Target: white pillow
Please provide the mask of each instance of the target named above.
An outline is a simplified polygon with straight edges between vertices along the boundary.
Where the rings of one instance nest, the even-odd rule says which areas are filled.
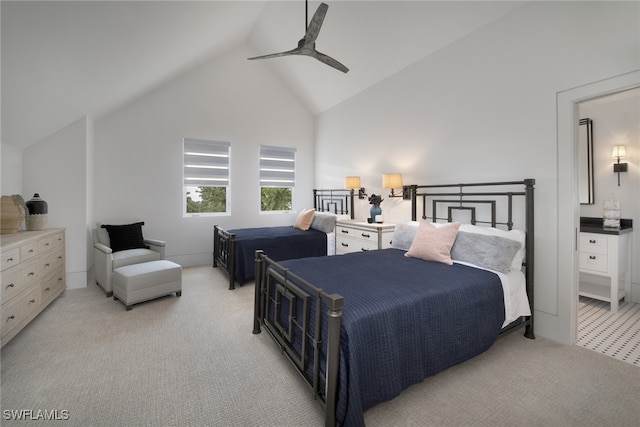
[[[468,224],[461,224],[459,231],[465,231],[463,232],[497,236],[506,238],[520,242],[520,249],[518,250],[511,263],[510,270],[514,270],[518,271],[522,269],[522,264],[525,257],[525,241],[526,235],[524,231],[515,229],[509,231],[507,230],[503,230],[491,227],[485,227]]]

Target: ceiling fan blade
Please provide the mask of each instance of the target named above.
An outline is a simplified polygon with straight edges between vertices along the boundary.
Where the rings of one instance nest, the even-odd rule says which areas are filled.
[[[298,43],[298,47],[288,51],[248,58],[249,60],[273,58],[291,55],[301,55],[310,56],[346,74],[349,70],[346,66],[333,58],[320,52],[315,49],[315,42],[318,36],[329,7],[326,3],[321,3],[310,22],[306,27],[306,32],[304,36]]]
[[[291,50],[282,52],[264,55],[254,57],[246,58],[249,60],[261,59],[265,59],[279,57],[291,55],[295,55],[300,54],[300,48],[296,48]]]
[[[321,3],[308,26],[306,33],[304,37],[305,45],[309,45],[314,43],[317,38],[321,28],[328,9],[328,5],[324,3]]]
[[[347,73],[350,69],[338,61],[331,57],[315,50],[313,54],[309,55],[326,64],[342,72]]]

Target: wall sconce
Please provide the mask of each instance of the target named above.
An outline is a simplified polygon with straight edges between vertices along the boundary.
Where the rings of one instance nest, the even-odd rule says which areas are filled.
[[[383,188],[392,190],[389,197],[401,197],[405,200],[411,199],[410,198],[409,186],[403,186],[402,175],[399,173],[391,173],[389,174],[383,174],[382,180],[382,184]],[[402,194],[395,194],[394,189],[402,187]]]
[[[617,145],[613,147],[612,154],[612,158],[616,159],[618,163],[614,163],[613,167],[614,173],[618,173],[618,186],[620,186],[620,172],[628,172],[628,163],[620,163],[620,159],[626,158],[626,149],[625,145]]]
[[[366,197],[365,189],[361,187],[361,182],[359,176],[346,176],[344,186],[345,189],[349,189],[358,190],[358,199],[365,199]]]

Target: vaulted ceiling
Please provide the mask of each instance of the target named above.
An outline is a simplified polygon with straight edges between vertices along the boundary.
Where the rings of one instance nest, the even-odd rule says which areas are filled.
[[[21,148],[27,147],[85,115],[97,119],[198,64],[246,43],[258,55],[293,49],[304,34],[305,4],[304,0],[286,1],[83,1],[61,2],[1,1],[2,142]],[[295,93],[314,115],[320,113],[512,11],[525,2],[493,1],[375,1],[340,0],[327,2],[329,9],[316,44],[318,50],[335,58],[351,69],[347,75],[308,57],[288,57],[267,59],[269,68]],[[311,0],[308,4],[310,19],[320,2]]]

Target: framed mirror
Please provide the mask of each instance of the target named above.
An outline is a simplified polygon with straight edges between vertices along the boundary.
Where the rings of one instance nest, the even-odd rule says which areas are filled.
[[[580,204],[595,204],[594,191],[594,177],[593,144],[592,120],[588,118],[579,119],[579,128],[578,139],[579,148],[578,152],[579,190],[579,200]]]

